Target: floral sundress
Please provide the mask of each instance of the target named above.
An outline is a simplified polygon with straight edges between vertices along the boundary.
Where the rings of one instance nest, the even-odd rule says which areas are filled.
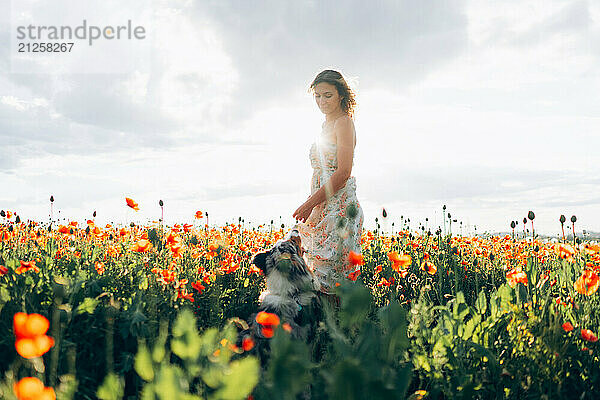
[[[347,180],[345,186],[332,195],[324,202],[314,207],[310,215],[304,223],[300,222],[295,226],[298,230],[305,252],[304,256],[308,266],[312,269],[319,280],[323,289],[328,292],[348,271],[349,262],[348,257],[350,250],[361,254],[361,236],[364,219],[364,215],[356,196],[356,180],[354,176],[350,176]],[[327,182],[337,167],[337,145],[326,140],[322,133],[317,140],[310,146],[309,156],[313,172],[311,183],[311,195]]]

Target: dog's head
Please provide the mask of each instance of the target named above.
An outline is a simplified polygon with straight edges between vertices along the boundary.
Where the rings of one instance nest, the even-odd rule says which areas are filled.
[[[301,239],[298,231],[294,229],[290,233],[285,240],[278,241],[270,250],[256,254],[253,259],[253,264],[262,270],[267,279],[267,288],[272,292],[279,292],[284,287],[294,286],[299,292],[307,292],[321,289],[320,285],[313,273],[307,265],[303,257],[304,252],[301,245]],[[282,280],[289,282],[283,285]]]
[[[252,263],[262,270],[265,275],[268,276],[271,269],[281,263],[285,264],[285,260],[289,260],[291,262],[301,263],[305,266],[304,260],[302,257],[304,253],[301,243],[301,238],[297,230],[292,230],[287,239],[278,242],[269,250],[255,255],[253,259]]]

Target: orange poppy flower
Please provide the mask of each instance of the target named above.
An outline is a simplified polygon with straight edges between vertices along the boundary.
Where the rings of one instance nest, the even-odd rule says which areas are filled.
[[[195,216],[196,220],[197,219],[203,218],[203,214],[202,211],[196,211]]]
[[[358,253],[353,252],[355,251],[350,251],[348,256],[350,264],[353,266],[359,265],[363,265],[364,264],[363,255]]]
[[[358,269],[354,271],[347,275],[347,278],[353,281],[356,281],[358,276],[361,272],[360,269]]]
[[[266,311],[262,311],[257,314],[256,318],[256,322],[262,325],[271,325],[275,326],[279,325],[280,321],[280,319],[276,314],[270,313],[264,312]]]
[[[17,399],[22,400],[55,400],[56,396],[53,387],[45,387],[42,381],[34,377],[25,377],[13,385],[13,389]]]
[[[36,261],[34,260],[27,262],[20,260],[20,266],[16,268],[15,273],[20,274],[21,274],[30,270],[33,269],[36,273],[40,271],[39,267],[36,266]]]
[[[191,286],[200,293],[205,289],[205,286],[201,284],[201,281],[198,281],[191,283]]]
[[[49,327],[49,322],[47,318],[39,314],[28,314],[20,312],[14,315],[13,320],[13,327],[16,338],[15,347],[18,353],[23,357],[29,359],[39,357],[47,352],[54,344],[54,338],[45,335]]]
[[[280,321],[279,317],[275,314],[262,311],[257,314],[256,318],[256,322],[262,325],[261,332],[264,337],[269,338],[273,337],[274,333],[274,328],[279,325]]]
[[[569,322],[565,322],[567,323],[562,324],[562,328],[563,328],[565,332],[569,332],[573,330],[574,329],[573,325]]]
[[[507,272],[506,277],[508,284],[513,288],[518,284],[516,283],[520,282],[527,286],[528,282],[527,274],[518,268],[512,270]]]
[[[574,287],[578,293],[586,295],[592,295],[597,291],[600,284],[600,280],[598,276],[594,271],[588,270],[584,270],[581,276],[577,280],[574,284]]]
[[[575,249],[572,245],[564,243],[559,243],[554,247],[555,251],[559,258],[564,259],[571,260],[573,255],[575,254]]]
[[[422,270],[427,272],[428,274],[433,275],[437,272],[437,267],[431,262],[426,260],[422,262],[421,267]]]
[[[242,347],[244,351],[248,351],[252,349],[254,347],[255,343],[253,339],[251,337],[247,336],[243,339],[242,343]]]
[[[292,329],[291,325],[287,322],[282,324],[282,327],[286,332],[291,333]]]
[[[587,329],[582,329],[581,331],[581,335],[583,339],[590,342],[594,342],[598,341],[598,338],[595,336],[593,332]]]
[[[137,203],[133,200],[130,198],[126,197],[126,202],[127,206],[128,206],[133,209],[137,211],[139,211],[139,208],[138,203]]]
[[[412,264],[412,260],[411,256],[406,254],[400,255],[395,251],[388,253],[388,257],[392,263],[392,268],[397,272],[399,271],[401,267],[407,267],[411,265]]]
[[[136,242],[133,245],[131,249],[132,251],[141,252],[146,252],[150,250],[151,246],[151,242],[146,239],[141,239]]]

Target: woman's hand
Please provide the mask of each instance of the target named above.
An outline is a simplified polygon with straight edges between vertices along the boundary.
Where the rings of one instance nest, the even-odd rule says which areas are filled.
[[[293,217],[297,220],[299,220],[303,222],[303,224],[307,220],[311,213],[314,207],[307,201],[304,203],[294,212]]]

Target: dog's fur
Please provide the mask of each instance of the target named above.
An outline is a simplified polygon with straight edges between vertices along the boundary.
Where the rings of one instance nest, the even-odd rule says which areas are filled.
[[[302,257],[304,252],[302,248],[300,237],[297,230],[292,230],[287,239],[277,242],[272,249],[255,255],[252,263],[262,270],[266,278],[266,290],[262,292],[259,298],[259,311],[263,311],[276,314],[280,317],[281,323],[289,323],[292,328],[292,336],[301,337],[306,339],[312,329],[309,325],[320,318],[315,314],[320,313],[320,302],[319,295],[321,287],[319,282]],[[254,334],[262,338],[258,324],[254,323]]]

